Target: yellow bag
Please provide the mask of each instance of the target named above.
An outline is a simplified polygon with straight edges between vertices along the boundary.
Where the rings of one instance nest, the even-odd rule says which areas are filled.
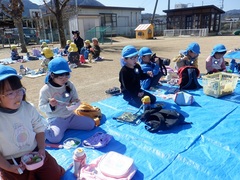
[[[81,116],[87,116],[93,119],[94,119],[95,123],[95,126],[99,126],[100,125],[100,121],[102,117],[102,114],[100,108],[99,108],[95,106],[93,106],[85,102],[82,102],[78,108],[74,111],[75,114]]]

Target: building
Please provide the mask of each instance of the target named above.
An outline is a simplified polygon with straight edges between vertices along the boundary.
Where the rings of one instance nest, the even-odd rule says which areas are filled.
[[[213,5],[209,5],[207,6],[187,7],[175,9],[166,10],[162,11],[167,14],[167,29],[202,29],[206,28],[207,29],[209,34],[213,35],[217,34],[220,30],[221,18],[221,14],[225,13],[224,11]]]
[[[116,36],[114,35],[119,35],[133,37],[135,34],[135,29],[141,22],[141,12],[145,8],[135,8],[121,7],[99,6],[78,6],[77,10],[77,14],[69,18],[69,31],[75,30],[79,30],[83,39],[89,39],[95,37],[101,38],[103,34],[110,36],[111,35]]]

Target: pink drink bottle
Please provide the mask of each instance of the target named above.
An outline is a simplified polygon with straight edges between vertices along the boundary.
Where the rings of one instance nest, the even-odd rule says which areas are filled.
[[[74,170],[74,174],[77,178],[78,177],[80,176],[80,172],[81,168],[82,167],[86,165],[86,155],[83,149],[81,148],[77,148],[74,152],[73,158],[74,162],[73,164]]]

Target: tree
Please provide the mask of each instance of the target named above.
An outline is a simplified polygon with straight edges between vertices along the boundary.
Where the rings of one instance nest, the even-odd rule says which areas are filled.
[[[21,44],[21,51],[22,53],[26,53],[27,51],[26,45],[25,43],[23,29],[22,14],[24,10],[24,6],[22,2],[22,0],[11,0],[7,8],[2,2],[2,0],[0,0],[1,4],[2,10],[12,17],[15,27],[18,28],[20,42]]]
[[[53,13],[56,18],[58,29],[60,40],[61,48],[64,48],[66,44],[66,40],[64,32],[63,21],[63,11],[67,4],[70,0],[51,0],[51,4],[53,4],[54,5],[50,7],[49,3],[46,2],[46,0],[43,0],[43,1],[45,5],[51,12],[52,13]]]

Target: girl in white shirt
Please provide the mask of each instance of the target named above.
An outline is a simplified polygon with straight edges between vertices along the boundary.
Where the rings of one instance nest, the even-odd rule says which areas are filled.
[[[210,74],[222,71],[226,71],[226,67],[224,59],[224,57],[223,57],[227,51],[226,47],[222,44],[218,44],[216,45],[215,45],[212,51],[210,56],[206,59],[206,66],[207,74]]]

